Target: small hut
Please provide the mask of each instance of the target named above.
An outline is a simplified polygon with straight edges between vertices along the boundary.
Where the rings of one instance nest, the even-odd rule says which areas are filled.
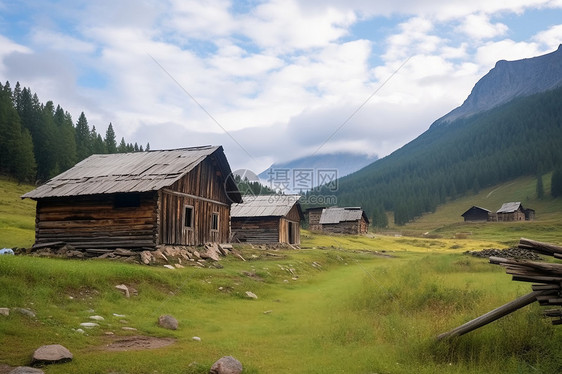
[[[227,242],[230,236],[229,221],[231,203],[241,203],[241,196],[231,175],[231,169],[221,146],[204,146],[180,149],[116,154],[93,155],[34,190],[21,196],[37,201],[36,212],[35,247],[46,246],[59,242],[67,243],[78,249],[98,249],[127,248],[136,250],[153,249],[160,244],[193,246],[211,242]]]
[[[262,244],[284,243],[300,245],[300,223],[303,218],[303,213],[299,202],[300,196],[296,195],[265,195],[261,196],[245,196],[243,203],[233,204],[231,214],[231,228],[234,241]]]
[[[525,210],[520,202],[510,202],[502,204],[500,209],[496,213],[498,221],[523,221],[526,219]]]
[[[313,207],[315,208],[310,208],[306,210],[306,214],[308,217],[308,229],[312,231],[322,231],[322,225],[320,224],[320,220],[322,213],[322,211],[327,207]]]
[[[369,221],[364,211],[359,207],[331,207],[329,208],[323,209],[319,223],[322,227],[323,232],[346,234],[366,234],[368,230]]]
[[[476,206],[473,206],[470,208],[465,212],[461,215],[464,219],[465,222],[476,222],[487,221],[490,219],[490,215],[491,211],[487,209]]]

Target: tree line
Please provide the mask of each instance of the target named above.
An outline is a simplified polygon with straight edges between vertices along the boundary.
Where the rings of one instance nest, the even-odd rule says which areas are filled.
[[[370,217],[373,225],[383,227],[387,224],[386,211],[393,211],[395,224],[403,225],[426,212],[434,212],[438,205],[471,193],[477,193],[481,189],[527,175],[540,176],[553,170],[551,193],[553,197],[562,196],[562,172],[557,170],[562,169],[562,87],[551,91],[516,100],[495,109],[448,123],[436,123],[420,136],[397,151],[357,172],[339,180],[338,189],[335,193],[339,206],[362,206]],[[319,190],[311,193],[320,194],[333,192]]]
[[[90,127],[83,111],[74,125],[71,113],[65,111],[59,104],[55,107],[52,101],[41,103],[36,93],[32,92],[30,88],[22,88],[18,81],[13,90],[8,80],[3,86],[0,82],[0,174],[14,177],[20,182],[40,182],[45,181],[64,171],[69,169],[77,163],[93,154],[134,152],[151,150],[149,144],[143,149],[142,145],[127,143],[123,137],[118,145],[112,122],[108,126],[104,136],[98,132],[95,126]]]

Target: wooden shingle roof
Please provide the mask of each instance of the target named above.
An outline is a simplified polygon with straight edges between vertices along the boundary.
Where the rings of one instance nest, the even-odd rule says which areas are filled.
[[[336,224],[342,222],[359,221],[363,216],[368,224],[369,221],[366,215],[362,209],[358,207],[331,207],[323,210],[320,219],[319,224]]]
[[[228,162],[221,146],[204,146],[178,149],[116,154],[101,154],[93,155],[80,162],[70,169],[60,174],[34,190],[24,194],[21,198],[39,199],[43,198],[122,193],[155,191],[170,186],[193,169],[208,157],[215,157],[220,170],[227,183],[234,183],[232,178],[227,178],[231,172]],[[228,185],[227,190],[233,201],[241,201],[240,195],[235,185]]]
[[[523,212],[523,208],[520,202],[510,202],[506,203],[503,203],[501,207],[496,213],[512,213],[520,209],[520,207]]]
[[[296,203],[297,205],[302,219],[302,212],[298,203],[301,196],[297,195],[260,195],[258,196],[244,196],[243,203],[233,204],[231,207],[231,217],[236,218],[263,217],[281,217],[286,216]]]

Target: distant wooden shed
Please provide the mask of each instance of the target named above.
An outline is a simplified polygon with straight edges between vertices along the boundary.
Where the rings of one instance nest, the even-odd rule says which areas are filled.
[[[331,207],[329,208],[323,209],[319,222],[322,227],[323,232],[346,234],[366,234],[368,230],[369,221],[364,211],[359,207]]]
[[[526,219],[525,214],[525,210],[520,202],[510,202],[502,204],[500,209],[496,212],[497,220],[500,221],[523,221]]]
[[[465,222],[489,221],[491,211],[487,209],[476,206],[473,206],[470,208],[465,212],[461,215],[464,219]]]
[[[93,155],[34,190],[21,197],[37,200],[36,213],[35,246],[46,246],[53,242],[64,242],[78,249],[98,249],[127,248],[136,250],[153,249],[160,244],[175,245],[198,245],[208,242],[227,242],[230,236],[229,223],[230,207],[233,202],[241,203],[241,196],[230,174],[231,170],[221,146],[205,146],[189,148],[118,154]]]
[[[314,231],[322,231],[322,225],[320,224],[320,220],[322,213],[322,211],[327,207],[314,207],[306,210],[306,214],[308,217],[308,226],[309,230]]]
[[[245,196],[243,203],[233,204],[231,214],[231,228],[234,241],[262,244],[281,243],[300,245],[300,223],[303,218],[303,213],[299,202],[300,196],[296,195],[266,195],[262,196]]]

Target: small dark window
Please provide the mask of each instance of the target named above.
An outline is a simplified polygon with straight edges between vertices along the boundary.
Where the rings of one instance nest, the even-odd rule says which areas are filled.
[[[128,193],[126,194],[119,194],[115,195],[114,200],[114,208],[121,208],[140,207],[140,194],[136,193]]]
[[[185,207],[184,226],[187,228],[192,228],[193,226],[193,207],[191,206],[187,206]]]
[[[212,213],[211,230],[217,231],[218,230],[218,226],[219,216],[218,212],[214,212]]]

